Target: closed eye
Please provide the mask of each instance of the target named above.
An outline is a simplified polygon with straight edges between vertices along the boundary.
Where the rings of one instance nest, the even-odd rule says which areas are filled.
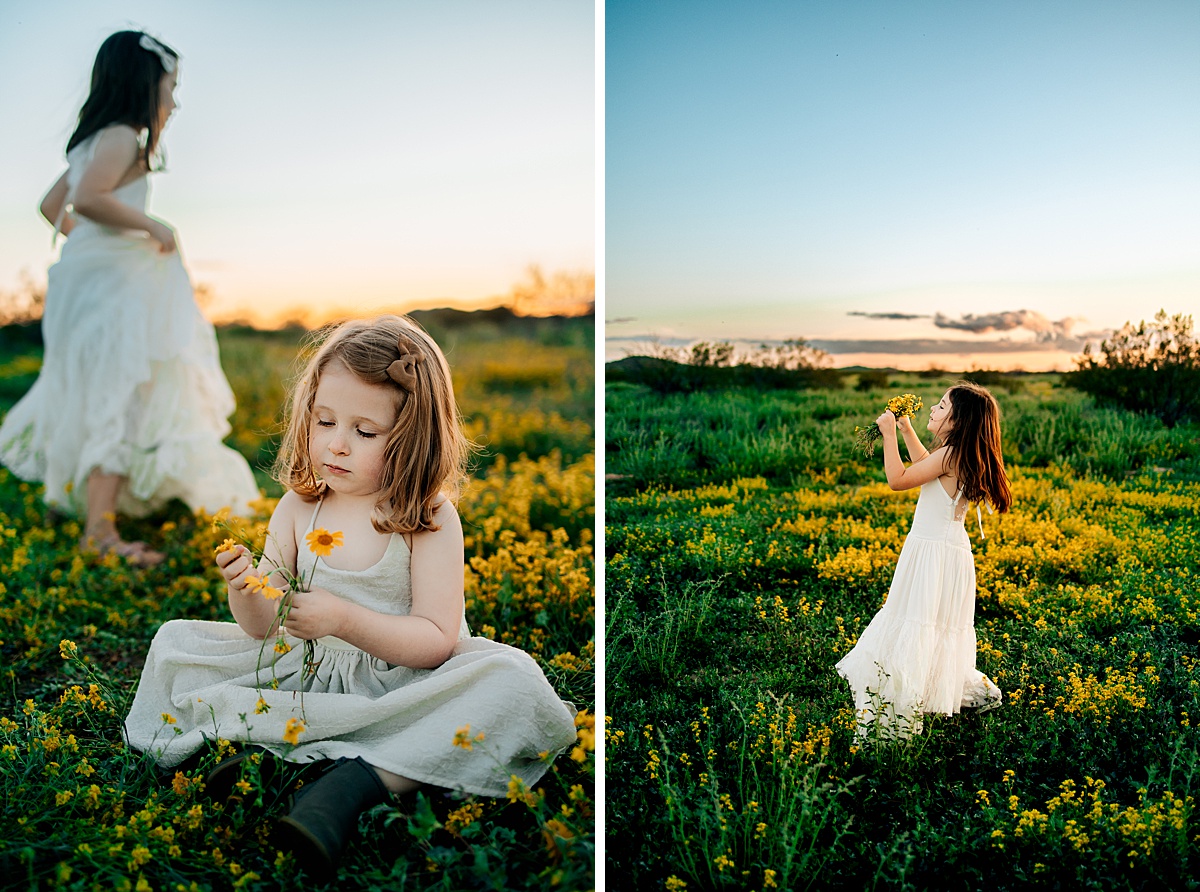
[[[317,420],[316,423],[318,426],[325,427],[330,427],[334,426],[334,422],[331,421]]]
[[[372,439],[378,436],[378,434],[374,432],[370,432],[359,429],[358,431],[359,435],[366,439]]]

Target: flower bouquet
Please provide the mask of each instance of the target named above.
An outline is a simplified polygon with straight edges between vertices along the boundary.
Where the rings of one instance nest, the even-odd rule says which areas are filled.
[[[246,576],[246,587],[277,604],[274,628],[274,653],[279,656],[289,653],[292,648],[286,641],[285,625],[292,601],[291,593],[309,591],[316,563],[308,574],[295,574],[287,568],[276,565],[273,569],[251,573]],[[307,534],[306,539],[309,550],[318,557],[326,557],[343,544],[343,533],[319,528]],[[255,550],[253,542],[227,527],[237,538],[226,538],[216,550],[216,554],[233,550],[240,544],[249,550],[252,565],[258,567],[264,559],[263,552]],[[313,640],[305,640],[302,680],[314,676],[320,664],[315,658],[315,646]],[[261,671],[268,638],[264,637],[255,674]],[[278,681],[274,671],[276,657],[271,657],[272,680],[267,687],[278,689]],[[267,711],[264,701],[260,698],[258,711]],[[302,683],[300,692],[302,699],[304,686]],[[273,579],[279,582],[278,586],[272,584]]]
[[[902,417],[913,417],[923,406],[921,399],[913,394],[907,393],[892,398],[888,401],[886,409],[894,414],[898,419]],[[856,446],[867,457],[871,457],[874,451],[875,443],[883,437],[877,423],[873,423],[865,427],[856,426],[854,430]]]

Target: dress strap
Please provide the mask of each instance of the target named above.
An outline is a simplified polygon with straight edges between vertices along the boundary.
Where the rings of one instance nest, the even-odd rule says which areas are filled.
[[[316,520],[323,503],[323,499],[318,497],[317,503],[313,511],[307,528],[306,533],[311,532],[315,529]]]
[[[986,535],[984,532],[982,525],[980,505],[977,503],[976,507],[977,515],[977,521],[982,539],[986,539]],[[986,505],[990,515],[994,514],[994,511],[989,503]]]

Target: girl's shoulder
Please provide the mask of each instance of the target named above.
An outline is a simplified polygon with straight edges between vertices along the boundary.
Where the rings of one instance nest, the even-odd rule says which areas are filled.
[[[293,526],[302,519],[306,523],[319,501],[314,498],[310,500],[292,490],[287,490],[279,500],[272,515],[271,520],[272,525],[277,523]]]

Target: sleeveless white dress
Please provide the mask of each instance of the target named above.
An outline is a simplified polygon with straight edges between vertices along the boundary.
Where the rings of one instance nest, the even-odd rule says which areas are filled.
[[[270,690],[274,639],[255,640],[234,623],[175,620],[161,626],[151,645],[126,726],[127,742],[165,767],[174,766],[214,737],[256,743],[294,762],[360,756],[370,764],[416,781],[488,796],[505,796],[512,774],[532,785],[548,770],[547,754],[557,754],[576,741],[574,708],[560,699],[535,661],[520,649],[471,635],[464,617],[458,643],[449,658],[435,670],[390,665],[333,636],[316,639],[317,674],[304,678],[303,640],[287,636],[291,650],[273,663],[278,690]],[[297,569],[316,586],[383,614],[408,615],[412,606],[409,550],[402,535],[393,534],[383,558],[367,571],[333,569],[302,546]],[[303,717],[306,728],[290,751],[281,741],[289,719]],[[469,725],[471,738],[485,736],[469,750],[453,745],[457,730]],[[270,708],[255,714],[260,695]],[[319,502],[307,529],[314,529]]]
[[[93,468],[128,478],[118,495],[117,512],[133,516],[146,515],[172,498],[180,498],[191,508],[214,512],[226,506],[241,514],[259,492],[246,459],[223,443],[236,404],[221,368],[213,326],[201,314],[178,250],[165,256],[145,233],[111,228],[79,216],[49,274],[42,327],[44,350],[43,368],[31,389],[11,410],[0,427],[0,461],[23,480],[45,483],[45,502],[73,514],[86,515],[87,479]],[[68,154],[68,204],[92,157],[98,132]],[[143,211],[149,192],[148,178],[144,176],[113,191],[114,197],[128,205]]]
[[[859,735],[903,738],[922,732],[921,714],[955,714],[966,708],[990,708],[1000,704],[1002,696],[997,686],[975,668],[977,641],[973,623],[976,587],[975,571],[970,541],[963,524],[967,503],[960,493],[952,499],[937,479],[922,485],[910,531],[904,543],[886,601],[862,633],[853,649],[835,666],[853,690]]]

